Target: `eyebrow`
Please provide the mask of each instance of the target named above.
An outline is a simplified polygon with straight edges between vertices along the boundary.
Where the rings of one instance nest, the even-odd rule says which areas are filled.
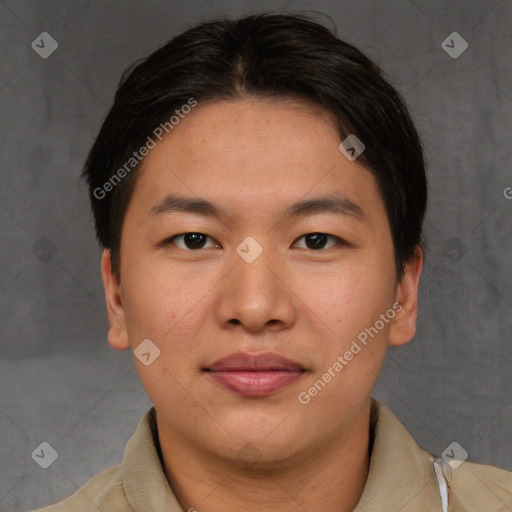
[[[331,213],[350,216],[358,220],[362,220],[366,217],[362,208],[357,204],[345,197],[337,195],[330,195],[304,200],[300,200],[292,205],[284,212],[283,219],[287,219],[321,213]],[[214,217],[229,217],[229,212],[225,209],[208,200],[200,198],[191,198],[183,196],[173,195],[167,195],[164,199],[152,207],[149,212],[152,216],[156,216],[173,212],[185,212]]]

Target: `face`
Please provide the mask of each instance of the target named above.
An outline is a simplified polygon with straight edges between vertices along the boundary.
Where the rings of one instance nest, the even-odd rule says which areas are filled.
[[[113,280],[107,250],[102,262],[110,321],[109,343],[117,349],[136,348],[145,340],[143,361],[134,358],[143,386],[157,410],[160,435],[174,436],[202,451],[235,461],[255,454],[243,454],[250,442],[260,464],[269,467],[309,455],[331,443],[357,435],[358,420],[366,409],[388,345],[406,343],[414,333],[416,314],[416,288],[421,268],[421,258],[407,269],[401,284],[396,282],[393,244],[384,204],[372,174],[355,160],[350,162],[338,148],[341,140],[329,116],[306,104],[257,100],[240,100],[199,104],[144,158],[124,221],[121,238],[121,284]]]

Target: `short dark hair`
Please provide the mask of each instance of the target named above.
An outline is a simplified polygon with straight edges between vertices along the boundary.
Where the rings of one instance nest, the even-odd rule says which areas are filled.
[[[83,172],[88,184],[97,237],[101,246],[111,250],[113,272],[120,281],[120,238],[123,221],[134,187],[138,162],[133,161],[133,152],[143,146],[158,126],[169,121],[170,116],[193,98],[197,102],[251,97],[265,99],[295,98],[314,103],[333,115],[342,140],[352,133],[364,143],[365,149],[358,159],[375,177],[386,208],[393,240],[397,279],[402,278],[405,264],[413,258],[417,246],[424,247],[422,228],[427,202],[427,184],[422,145],[403,99],[397,91],[385,80],[379,67],[353,46],[341,40],[330,30],[302,14],[294,15],[262,13],[234,20],[222,18],[198,24],[175,37],[144,59],[135,62],[123,72],[112,106],[89,153]],[[131,158],[134,170],[127,169],[126,164]]]

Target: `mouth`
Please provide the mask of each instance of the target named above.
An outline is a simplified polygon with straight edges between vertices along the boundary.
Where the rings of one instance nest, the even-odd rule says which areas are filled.
[[[267,352],[255,355],[242,352],[236,352],[218,360],[202,370],[206,373],[218,384],[224,388],[243,396],[252,397],[260,397],[269,395],[285,387],[299,379],[307,370],[298,363],[272,352]]]

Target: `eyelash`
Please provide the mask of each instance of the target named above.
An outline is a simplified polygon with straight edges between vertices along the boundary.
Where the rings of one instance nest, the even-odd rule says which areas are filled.
[[[323,235],[330,239],[334,240],[337,246],[342,246],[349,247],[353,245],[350,243],[334,235],[329,234],[321,232],[312,232],[301,236],[294,241],[294,244],[299,240],[309,235]],[[178,234],[168,238],[162,242],[162,246],[175,245],[172,241],[179,237],[183,237],[189,234],[195,234],[205,236],[208,238],[206,239],[214,240],[213,238],[203,233],[197,232],[185,232],[187,233]],[[321,252],[329,249],[334,247],[330,247],[318,249],[310,249],[306,247],[305,249],[315,252]],[[191,252],[196,252],[205,248],[194,249],[178,247],[180,249]]]

